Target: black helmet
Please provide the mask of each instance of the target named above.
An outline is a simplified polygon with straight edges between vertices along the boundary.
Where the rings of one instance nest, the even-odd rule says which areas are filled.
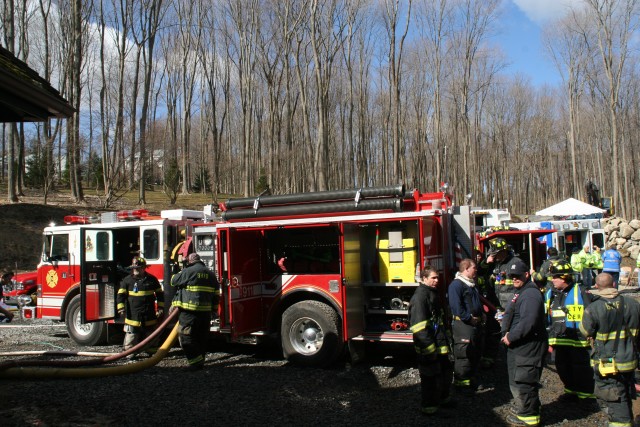
[[[494,255],[498,253],[499,251],[508,249],[508,246],[506,240],[498,237],[499,238],[494,238],[489,240],[489,255]]]
[[[146,268],[147,264],[146,260],[144,258],[140,257],[134,257],[132,263],[131,268]]]
[[[572,267],[570,263],[565,260],[556,260],[551,263],[549,269],[549,273],[551,276],[560,275],[570,275],[574,272]]]

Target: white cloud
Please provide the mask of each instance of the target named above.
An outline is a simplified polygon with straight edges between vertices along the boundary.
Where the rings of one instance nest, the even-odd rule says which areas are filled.
[[[541,26],[561,18],[572,8],[579,7],[583,4],[583,0],[512,0],[515,5],[532,21]]]

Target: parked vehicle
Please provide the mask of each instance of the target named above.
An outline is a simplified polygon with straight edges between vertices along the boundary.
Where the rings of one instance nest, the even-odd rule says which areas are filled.
[[[37,271],[32,272],[23,272],[15,274],[10,284],[4,286],[3,293],[3,301],[6,305],[19,307],[24,306],[35,306],[37,297]]]

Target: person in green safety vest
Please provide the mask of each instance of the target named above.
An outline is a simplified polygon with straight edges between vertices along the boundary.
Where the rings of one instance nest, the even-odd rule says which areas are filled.
[[[593,283],[593,275],[592,271],[594,264],[594,259],[590,249],[590,245],[588,243],[583,246],[583,250],[578,253],[583,263],[582,274],[582,285],[586,288],[592,287]]]
[[[593,268],[594,272],[596,275],[601,273],[604,266],[604,263],[602,257],[601,248],[595,245],[594,244],[592,253],[593,261]]]
[[[580,248],[575,247],[573,250],[570,259],[570,264],[572,268],[574,276],[574,281],[581,282],[582,278],[582,271],[584,267],[585,261],[584,257],[581,254]]]

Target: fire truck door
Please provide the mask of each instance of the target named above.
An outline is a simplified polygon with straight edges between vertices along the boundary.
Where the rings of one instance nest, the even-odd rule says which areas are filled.
[[[374,252],[375,243],[370,244],[368,248],[363,248],[360,243],[360,229],[357,225],[351,224],[345,224],[342,239],[342,268],[344,280],[344,286],[343,286],[346,321],[346,336],[349,338],[362,334],[365,328],[364,321],[364,297],[362,283],[361,262],[362,253],[366,251],[365,256],[373,257],[378,255]],[[373,261],[369,261],[368,265],[373,265]]]
[[[228,292],[227,309],[230,314],[229,320],[232,334],[235,337],[263,329],[262,296],[262,279],[261,275],[263,262],[261,248],[264,240],[260,230],[244,230],[230,229],[228,235],[228,250],[227,254],[229,286]]]
[[[107,320],[116,318],[116,297],[118,289],[118,284],[116,270],[116,262],[113,256],[113,234],[110,230],[81,228],[80,233],[80,242],[83,242],[80,249],[81,297],[81,318],[83,323]]]

